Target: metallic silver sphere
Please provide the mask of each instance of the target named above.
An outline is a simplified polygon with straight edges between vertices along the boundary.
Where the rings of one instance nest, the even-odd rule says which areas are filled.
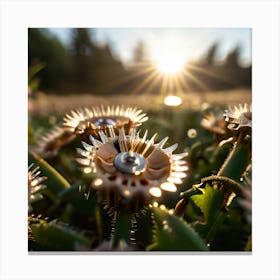
[[[130,152],[125,152],[118,154],[115,158],[114,163],[116,168],[120,171],[126,173],[133,174],[137,175],[144,171],[146,167],[146,159],[141,155],[136,153]]]

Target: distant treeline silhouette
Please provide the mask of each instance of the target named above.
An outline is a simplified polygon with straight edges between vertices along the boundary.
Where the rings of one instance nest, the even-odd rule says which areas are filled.
[[[139,94],[147,92],[157,94],[163,91],[178,90],[186,92],[195,91],[203,92],[221,90],[241,87],[251,88],[251,66],[245,67],[241,67],[239,63],[240,49],[238,46],[228,53],[225,59],[222,63],[218,63],[215,58],[218,47],[218,43],[211,45],[205,55],[197,61],[190,62],[186,64],[184,74],[178,80],[176,87],[167,85],[163,87],[163,79],[159,78],[153,79],[155,69],[147,57],[145,51],[145,44],[142,42],[138,42],[133,53],[134,60],[134,64],[129,67],[123,65],[123,63],[113,56],[109,45],[100,46],[95,43],[92,38],[89,29],[83,28],[76,28],[71,30],[71,37],[70,44],[66,46],[46,29],[29,28],[28,33],[28,67],[41,63],[43,66],[42,70],[36,75],[40,82],[40,88],[45,91],[58,94],[77,93],[110,94],[122,93],[129,94]]]

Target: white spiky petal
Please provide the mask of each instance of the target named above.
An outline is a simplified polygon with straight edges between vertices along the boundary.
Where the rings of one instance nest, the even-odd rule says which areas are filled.
[[[147,139],[147,130],[141,138],[134,128],[127,135],[122,127],[117,138],[113,135],[108,136],[102,135],[102,142],[91,137],[92,146],[85,144],[85,150],[77,149],[78,153],[86,159],[85,163],[90,162],[91,166],[96,172],[102,183],[96,185],[93,181],[92,187],[98,190],[118,190],[121,196],[126,198],[126,200],[132,200],[137,196],[142,196],[145,200],[149,200],[153,197],[157,197],[161,196],[161,190],[175,192],[177,189],[176,184],[181,184],[186,175],[185,171],[189,169],[187,168],[186,161],[182,160],[188,153],[174,154],[171,153],[177,148],[177,143],[164,149],[163,147],[167,140],[167,137],[158,143],[155,143],[156,134],[152,136],[150,140]],[[119,156],[127,153],[140,158],[146,158],[141,161],[143,165],[143,160],[146,161],[144,170],[130,172],[121,171],[115,161]],[[81,158],[78,162],[82,163]]]
[[[64,128],[59,126],[55,126],[38,140],[38,146],[35,151],[43,157],[48,157],[55,156],[61,147],[62,147],[73,141],[76,137],[74,134]]]
[[[28,168],[28,202],[29,206],[28,207],[30,212],[32,210],[31,203],[35,198],[38,193],[39,192],[44,189],[47,187],[41,183],[47,179],[48,178],[44,176],[40,176],[41,172],[38,166],[36,167],[32,170],[33,164],[30,164]]]

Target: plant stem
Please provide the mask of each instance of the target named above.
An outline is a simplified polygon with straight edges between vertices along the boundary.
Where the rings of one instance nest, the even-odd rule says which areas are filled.
[[[238,182],[240,181],[240,179],[248,164],[250,159],[250,154],[249,149],[247,144],[242,141],[243,136],[241,135],[240,135],[234,145],[232,149],[224,163],[217,174],[217,176],[222,176],[230,178]]]
[[[117,246],[122,239],[123,242],[124,240],[126,244],[130,244],[131,235],[132,217],[132,213],[131,213],[128,211],[120,211],[116,220],[114,231],[112,239],[112,246],[113,248]]]

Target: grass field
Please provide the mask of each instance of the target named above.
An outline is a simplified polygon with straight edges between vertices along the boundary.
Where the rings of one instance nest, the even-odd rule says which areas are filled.
[[[72,109],[86,107],[104,105],[116,105],[135,106],[145,110],[161,110],[165,108],[163,100],[166,95],[152,95],[148,94],[134,95],[125,95],[101,96],[87,93],[86,94],[62,96],[50,94],[46,94],[39,92],[36,97],[33,104],[33,111],[34,115],[47,115],[51,113],[62,114]],[[235,90],[221,91],[217,92],[197,93],[192,93],[178,94],[182,99],[182,104],[177,108],[182,109],[187,109],[200,110],[204,107],[209,105],[214,106],[225,107],[241,103],[251,103],[252,98],[251,89],[237,89]]]

